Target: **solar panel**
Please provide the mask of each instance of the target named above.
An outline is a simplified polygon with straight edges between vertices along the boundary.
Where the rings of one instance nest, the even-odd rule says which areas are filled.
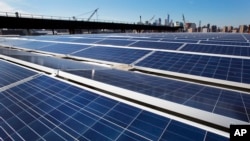
[[[243,59],[231,58],[211,56],[207,56],[191,54],[176,53],[164,52],[156,52],[154,53],[135,65],[138,66],[156,69],[182,73],[187,74],[196,75],[200,76],[213,78],[225,80],[242,83],[250,83],[250,73],[249,69],[250,65],[250,59]]]
[[[145,55],[150,52],[150,51],[135,49],[119,48],[107,47],[99,46],[95,46],[84,50],[70,55],[74,56],[88,58],[100,60],[108,61],[112,62],[128,64],[132,63]]]
[[[21,45],[27,43],[31,42],[30,41],[17,39],[3,38],[5,39],[1,41],[0,44],[4,46],[12,46],[10,47]]]
[[[102,41],[97,42],[97,44],[112,45],[125,46],[126,46],[136,41],[126,40],[114,40],[106,39],[104,40],[100,40]]]
[[[108,69],[110,68],[95,65],[91,64],[83,63],[71,60],[66,59],[56,58],[49,56],[44,56],[36,54],[33,54],[29,52],[24,52],[15,50],[5,49],[3,48],[2,50],[0,47],[0,54],[1,54],[15,58],[21,60],[25,61],[39,65],[55,69],[65,70],[69,70],[74,69],[72,70],[79,69],[91,70],[94,69]]]
[[[141,36],[143,37],[133,37],[129,39],[133,40],[146,41],[158,41],[161,39],[159,38],[155,38],[145,37]]]
[[[83,45],[75,44],[71,44],[59,43],[57,44],[53,44],[55,45],[47,46],[39,49],[37,50],[48,52],[62,54],[69,54],[83,49],[89,47],[89,45]]]
[[[205,53],[222,54],[230,55],[243,56],[250,56],[250,47],[246,47],[230,46],[225,46],[209,45],[204,45],[192,44],[188,44],[186,45],[180,50],[183,51],[200,52]]]
[[[184,44],[180,43],[174,43],[158,42],[153,42],[143,41],[139,41],[129,46],[134,47],[139,47],[146,48],[161,49],[175,50],[177,49]]]
[[[182,123],[178,121],[161,116],[155,114],[102,96],[97,94],[68,84],[46,76],[41,76],[32,80],[2,92],[0,92],[1,98],[0,110],[1,112],[1,128],[0,133],[3,140],[11,139],[12,140],[85,140],[161,140],[178,139],[201,140],[208,138],[219,137],[223,140],[226,140],[227,138],[214,134],[202,129]]]
[[[55,44],[56,43],[46,42],[34,41],[30,41],[28,42],[20,45],[16,45],[16,47],[19,47],[29,49],[37,49],[51,45]]]
[[[162,39],[161,41],[175,42],[186,43],[196,43],[199,41],[197,40],[185,40],[171,39]]]
[[[200,41],[200,43],[208,44],[212,44],[227,45],[233,45],[246,46],[250,46],[250,44],[246,42],[238,42],[226,41],[228,42],[224,41]]]
[[[16,82],[29,77],[36,75],[37,73],[30,70],[28,70],[13,64],[11,64],[7,62],[0,60],[0,88]]]
[[[66,42],[70,42],[76,40],[78,38],[74,38],[64,37],[58,37],[60,38],[56,38],[52,41],[59,41]]]
[[[232,91],[200,85],[185,82],[163,78],[136,73],[116,70],[95,70],[94,75],[92,71],[84,70],[73,70],[68,72],[80,76],[91,79],[108,84],[137,92],[169,101],[181,104],[202,110],[233,118],[240,120],[249,122],[249,113],[244,109],[248,106],[244,106],[244,102],[250,104],[250,95]],[[244,95],[243,100],[240,96]],[[222,112],[221,110],[225,110]]]
[[[92,38],[79,38],[81,39],[77,39],[69,42],[82,43],[94,43],[99,41],[102,39]]]

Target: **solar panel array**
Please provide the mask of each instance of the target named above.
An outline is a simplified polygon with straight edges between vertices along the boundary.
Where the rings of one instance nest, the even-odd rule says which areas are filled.
[[[155,52],[155,53],[143,60],[136,64],[134,65],[150,68],[169,71],[195,75],[218,79],[231,81],[250,84],[250,60],[248,59],[241,59],[224,57],[210,56],[190,54],[179,53],[161,52]]]
[[[217,114],[229,117],[248,122],[249,117],[249,113],[243,110],[249,108],[243,105],[248,103],[246,94],[223,90],[224,89],[213,88],[201,85],[197,85],[189,83],[168,79],[150,76],[131,72],[121,71],[99,66],[91,65],[63,59],[59,59],[51,57],[46,56],[35,55],[31,55],[28,53],[18,51],[6,52],[2,51],[3,54],[40,65],[41,65],[55,69],[59,69],[79,76],[95,80],[96,81],[130,90],[154,97],[184,105]],[[224,95],[235,95],[234,101],[227,102],[225,101],[221,101],[222,105],[230,105],[231,109],[227,109],[226,106],[223,106],[225,112],[217,112],[217,109],[223,109],[216,103],[220,101],[220,97]],[[95,74],[93,76],[93,69],[95,70]],[[212,97],[208,97],[208,95],[214,95]],[[214,92],[211,94],[210,91]],[[236,98],[241,97],[243,98]]]
[[[36,75],[37,73],[23,68],[6,62],[1,60],[0,61],[0,88],[11,84],[15,82],[17,82],[23,79]]]
[[[225,46],[209,45],[193,44],[189,44],[187,45],[181,49],[181,51],[185,51],[198,52],[205,53],[222,54],[228,55],[241,56],[250,56],[250,47],[246,47],[232,46]]]
[[[175,120],[152,113],[100,95],[44,75],[40,75],[30,80],[0,92],[0,114],[1,112],[0,123],[1,127],[0,132],[0,136],[1,140],[177,140],[210,140],[215,138],[218,140],[229,140],[226,138],[199,128],[185,124]]]
[[[154,77],[137,73],[128,72],[116,70],[96,70],[94,76],[91,70],[72,70],[67,72],[80,76],[91,79],[108,84],[137,92],[154,97],[191,107],[217,114],[236,119],[244,121],[249,122],[250,116],[250,102],[249,104],[250,95],[238,92],[205,86],[168,79],[158,77]]]
[[[250,96],[248,92],[209,86],[181,80],[183,78],[197,77],[191,78],[207,82],[206,78],[216,86],[217,80],[223,81],[228,85],[247,89],[250,82],[250,56],[248,35],[244,34],[164,34],[115,34],[44,36],[34,36],[14,38],[0,38],[0,45],[8,48],[0,48],[0,54],[51,68],[90,80],[131,91],[158,99],[207,112],[216,115],[246,123],[250,122]],[[129,105],[120,101],[108,98],[99,93],[86,90],[47,76],[24,70],[22,66],[16,70],[15,66],[0,68],[0,80],[2,87],[21,80],[25,81],[0,91],[1,109],[1,119],[0,138],[14,140],[28,140],[60,138],[66,140],[129,140],[215,140],[229,140],[227,138],[211,133],[205,129],[191,126],[166,116],[161,116],[143,109]],[[181,73],[179,80],[128,71],[115,70],[108,67],[98,66],[70,60],[56,58],[52,56],[45,56],[21,51],[27,50],[37,53],[45,53],[49,55],[59,55],[71,59],[84,60],[108,64],[120,64],[129,66],[134,70],[159,74],[165,74],[177,76]],[[2,66],[7,66],[6,61],[2,61]],[[169,110],[175,111],[172,107],[165,107]],[[80,82],[89,86],[89,82]],[[13,75],[16,79],[7,77]],[[30,132],[29,137],[24,133]],[[92,87],[101,88],[97,85]],[[107,87],[103,90],[109,91]],[[66,78],[75,81],[73,78]],[[25,79],[30,77],[30,81]],[[144,100],[134,99],[140,101]]]

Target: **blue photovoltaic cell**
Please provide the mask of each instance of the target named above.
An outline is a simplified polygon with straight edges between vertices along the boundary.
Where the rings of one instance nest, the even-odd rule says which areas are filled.
[[[30,41],[24,44],[18,45],[16,46],[19,47],[29,49],[37,49],[47,46],[55,44],[56,43],[46,42],[34,41]]]
[[[2,87],[10,84],[21,80],[27,78],[36,74],[37,74],[37,73],[23,68],[6,62],[0,60],[0,88]]]
[[[83,70],[78,70],[74,71],[67,71],[73,74],[91,79],[108,84],[130,90],[158,98],[196,108],[221,115],[233,118],[244,121],[249,122],[250,112],[250,108],[248,108],[248,111],[245,111],[245,108],[250,107],[250,94],[245,94],[222,89],[209,87],[201,85],[194,84],[168,79],[152,76],[130,72],[121,71],[117,70],[95,70],[94,75],[91,71]],[[243,105],[247,103],[246,107]]]
[[[161,49],[175,50],[177,49],[183,44],[181,43],[175,43],[159,42],[153,42],[143,41],[139,41],[129,46],[134,47],[139,47],[146,48]]]
[[[102,39],[92,38],[81,38],[77,39],[69,42],[82,43],[94,43],[99,41]]]
[[[240,59],[234,58],[220,57],[200,55],[185,54],[181,53],[160,52],[156,52],[153,54],[136,64],[136,66],[138,66],[156,69],[176,72],[201,76],[231,81],[243,83],[250,83],[250,59]]]
[[[75,56],[81,57],[94,59],[107,61],[121,63],[128,64],[132,63],[145,55],[151,51],[149,51],[136,49],[118,48],[108,47],[97,46],[90,48],[70,55]]]
[[[79,38],[75,38],[63,37],[58,37],[60,38],[56,38],[52,41],[59,41],[66,42],[70,42],[75,40]],[[72,37],[73,37],[73,36],[72,35]]]
[[[99,42],[96,43],[99,44],[112,45],[125,46],[126,46],[136,41],[126,40],[113,40],[105,39],[107,40],[103,40]]]
[[[147,41],[159,41],[161,39],[157,38],[153,38],[143,37],[139,38],[141,37],[133,37],[129,39],[134,40]]]
[[[15,140],[96,140],[115,140],[119,141],[124,140],[144,141],[149,140],[191,140],[202,141],[206,139],[216,138],[222,141],[229,139],[189,125],[139,109],[128,105],[99,95],[62,82],[45,76],[42,76],[22,84],[0,93],[0,110],[1,116],[0,121],[0,137],[4,140],[12,139]]]
[[[54,53],[65,54],[69,54],[83,49],[89,47],[89,45],[85,45],[73,44],[69,44],[60,43],[56,44],[53,44],[55,45],[47,46],[39,49],[37,50],[44,51]]]
[[[250,43],[244,42],[239,42],[225,41],[200,41],[200,43],[208,44],[212,44],[227,45],[233,45],[246,46],[250,46]]]
[[[250,47],[246,47],[230,46],[224,46],[210,45],[192,44],[188,44],[186,45],[180,50],[183,51],[200,52],[205,53],[222,54],[230,55],[243,56],[250,56]]]
[[[171,39],[163,39],[160,41],[165,41],[174,42],[187,43],[196,43],[199,41],[197,40],[185,40]]]

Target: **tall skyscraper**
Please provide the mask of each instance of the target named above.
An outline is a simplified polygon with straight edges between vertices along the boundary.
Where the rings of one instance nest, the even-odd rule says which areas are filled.
[[[170,15],[168,13],[167,21],[167,25],[170,25]]]

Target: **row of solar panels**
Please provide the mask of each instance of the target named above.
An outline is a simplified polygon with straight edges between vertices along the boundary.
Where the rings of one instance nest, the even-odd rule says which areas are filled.
[[[47,42],[24,40],[16,40],[10,39],[2,44],[8,45],[12,44],[14,47],[29,49],[42,52],[66,55],[69,57],[80,59],[90,59],[99,61],[103,61],[115,63],[129,64],[139,69],[143,68],[154,72],[167,74],[170,72],[177,72],[183,74],[189,74],[191,75],[230,81],[233,82],[249,84],[250,82],[250,47],[215,46],[213,45],[187,44],[184,46],[179,43],[173,43],[151,42],[139,41],[131,45],[131,47],[126,46],[120,47],[109,45],[102,45],[102,46],[95,44],[93,47],[89,44],[80,44]],[[180,49],[179,51],[171,51],[148,49],[153,47],[157,48]],[[121,40],[111,40],[116,42],[121,41]],[[236,55],[240,56],[230,56],[227,54]],[[122,40],[122,44],[128,41]],[[219,55],[210,53],[215,52]],[[224,54],[224,57],[218,54]],[[200,52],[201,54],[192,52]],[[109,40],[102,40],[105,41],[111,41]],[[245,57],[239,57],[241,56],[247,56]],[[233,83],[228,85],[234,85]],[[113,41],[110,44],[114,43],[116,45]],[[163,71],[156,71],[161,70]]]
[[[124,89],[155,98],[168,102],[168,101],[185,106],[191,107],[197,109],[218,115],[220,115],[241,121],[245,122],[249,122],[250,112],[250,97],[249,93],[245,93],[217,88],[180,81],[137,73],[133,72],[117,70],[105,67],[92,65],[68,60],[55,58],[47,56],[35,55],[27,52],[23,52],[14,50],[4,49],[0,49],[0,53],[4,55],[36,64],[69,73],[80,77],[80,81],[87,85],[85,80],[81,78],[85,78],[106,84]],[[105,86],[101,88],[107,91],[113,91],[113,93],[117,93],[116,89],[107,89],[105,84]],[[163,108],[177,112],[177,110],[173,107],[158,107]],[[222,126],[228,126],[234,120],[231,120]],[[92,87],[96,87],[100,90],[100,85],[95,85],[94,86],[92,82]],[[128,97],[129,96],[125,93],[120,94],[124,97]],[[145,99],[140,98],[141,102],[145,102]],[[186,113],[190,116],[196,117],[189,113]],[[70,75],[67,79],[73,79]],[[154,102],[149,104],[155,104]]]
[[[118,140],[168,140],[191,140],[204,141],[216,140],[221,141],[228,140],[228,138],[182,122],[167,117],[162,115],[155,114],[133,104],[117,99],[113,99],[106,97],[102,93],[77,86],[43,74],[40,74],[31,70],[0,60],[0,118],[0,139],[3,140]]]

